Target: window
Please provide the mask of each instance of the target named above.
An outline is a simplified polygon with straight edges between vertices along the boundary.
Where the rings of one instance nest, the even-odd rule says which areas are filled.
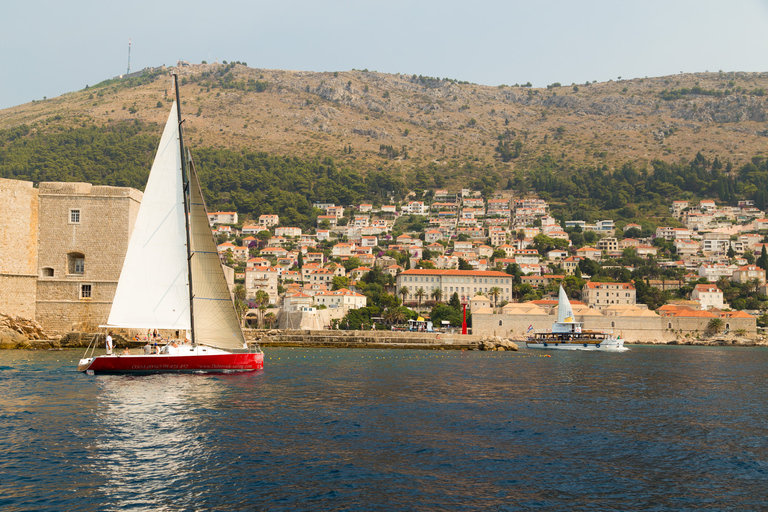
[[[81,284],[80,287],[80,299],[91,299],[92,297],[92,285],[90,284]]]
[[[68,253],[68,274],[84,274],[84,255],[81,253]]]
[[[69,212],[69,223],[72,224],[80,224],[81,211],[78,209],[70,209]]]
[[[54,277],[54,269],[50,267],[43,267],[41,271],[42,277]]]

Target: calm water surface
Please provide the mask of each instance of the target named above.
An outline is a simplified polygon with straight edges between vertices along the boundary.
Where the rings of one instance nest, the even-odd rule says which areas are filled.
[[[263,373],[240,375],[87,376],[74,371],[80,351],[46,352],[0,351],[0,510],[592,510],[756,510],[768,508],[767,350],[762,348],[634,347],[625,354],[605,354],[525,351],[510,353],[297,349],[268,349]]]

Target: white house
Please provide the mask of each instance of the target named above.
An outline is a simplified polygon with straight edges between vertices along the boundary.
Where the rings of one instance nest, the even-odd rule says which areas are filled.
[[[297,237],[301,237],[302,233],[301,228],[295,227],[279,227],[275,229],[275,236],[291,237],[292,238]]]
[[[703,309],[706,310],[713,308],[724,309],[723,297],[723,293],[718,287],[713,284],[697,284],[691,294],[691,299],[700,303]]]
[[[208,214],[208,217],[210,225],[219,224],[237,224],[238,220],[238,216],[237,212],[213,212]]]
[[[258,222],[259,226],[266,229],[270,228],[279,224],[279,216],[270,214],[264,214],[259,217]]]
[[[318,306],[323,305],[329,308],[342,308],[345,313],[352,309],[358,309],[366,306],[367,302],[367,297],[358,293],[342,288],[343,289],[321,292],[314,295],[314,303]]]

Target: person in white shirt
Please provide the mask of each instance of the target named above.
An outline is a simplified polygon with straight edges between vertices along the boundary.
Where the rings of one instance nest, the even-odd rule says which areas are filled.
[[[111,331],[107,333],[106,342],[106,354],[108,355],[112,355],[113,343],[113,341],[111,335]]]

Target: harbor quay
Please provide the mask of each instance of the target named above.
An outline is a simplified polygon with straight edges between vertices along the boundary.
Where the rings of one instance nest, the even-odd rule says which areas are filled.
[[[245,329],[244,333],[248,343],[257,343],[262,347],[353,348],[444,350],[518,350],[518,345],[506,339],[491,336],[465,335],[453,333],[384,331],[273,329]],[[50,339],[29,340],[23,337],[0,344],[0,348],[11,349],[47,349],[80,348],[92,345],[104,347],[104,333],[82,332],[70,332],[63,336]],[[114,344],[116,348],[134,350],[139,349],[147,343],[146,337],[135,338],[113,331]]]
[[[517,345],[504,339],[478,335],[467,335],[452,333],[396,331],[328,330],[298,330],[294,329],[278,330],[262,330],[250,329],[245,331],[247,341],[257,342],[263,347],[359,348],[463,350],[517,350]]]

